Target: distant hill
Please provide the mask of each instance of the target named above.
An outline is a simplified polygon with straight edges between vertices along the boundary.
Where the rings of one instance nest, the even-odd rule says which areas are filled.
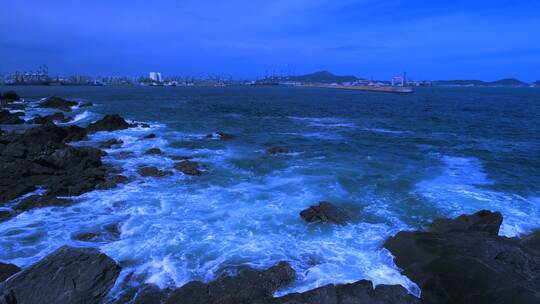
[[[539,80],[535,82],[534,81],[533,85],[539,87],[540,87],[540,80]]]
[[[436,85],[459,86],[526,86],[527,84],[517,79],[513,78],[506,78],[508,79],[503,79],[491,82],[489,82],[478,80],[444,80],[434,81],[433,84]]]
[[[355,76],[341,76],[335,75],[327,71],[320,71],[314,73],[298,76],[292,76],[286,77],[286,80],[291,81],[305,82],[320,83],[336,83],[353,82],[361,79]]]

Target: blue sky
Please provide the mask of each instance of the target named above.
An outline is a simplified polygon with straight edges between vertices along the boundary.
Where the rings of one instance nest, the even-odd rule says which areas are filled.
[[[160,71],[165,75],[229,75],[235,78],[260,77],[267,71],[299,74],[326,69],[335,73],[387,79],[394,74],[405,71],[414,79],[478,79],[491,80],[507,77],[516,77],[526,81],[540,80],[540,0],[491,1],[349,0],[321,0],[181,1],[95,0],[91,1],[65,0],[0,0],[0,73],[9,73],[17,70],[32,69],[47,63],[52,74],[125,75],[145,75],[149,71]]]

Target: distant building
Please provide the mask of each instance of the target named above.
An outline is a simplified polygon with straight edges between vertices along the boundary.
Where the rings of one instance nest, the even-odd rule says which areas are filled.
[[[162,76],[160,72],[150,72],[149,75],[149,77],[152,81],[157,82],[161,82],[163,81]]]

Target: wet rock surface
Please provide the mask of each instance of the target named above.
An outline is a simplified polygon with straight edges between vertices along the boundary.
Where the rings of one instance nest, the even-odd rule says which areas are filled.
[[[341,208],[329,202],[323,201],[316,205],[310,207],[300,212],[301,218],[308,222],[326,222],[333,223],[341,225],[345,225],[351,218],[350,214]]]
[[[272,147],[267,149],[267,153],[272,155],[281,154],[285,154],[289,153],[289,149],[285,147],[281,147],[275,146],[277,147]]]
[[[158,148],[152,148],[144,152],[144,155],[161,155],[164,153]]]
[[[64,114],[61,112],[56,112],[56,113],[49,115],[45,116],[37,115],[33,118],[27,121],[27,123],[32,124],[44,124],[58,122],[65,122],[69,121],[69,118],[66,118]]]
[[[12,113],[7,110],[0,110],[0,124],[20,124],[24,123],[24,119],[23,121],[17,114]]]
[[[223,140],[231,140],[236,138],[236,136],[223,132],[219,131],[207,135],[207,138]]]
[[[0,284],[0,303],[4,304],[19,303],[102,303],[122,269],[109,257],[95,249],[85,248],[62,247],[31,266],[19,272]]]
[[[102,148],[111,148],[114,146],[121,146],[124,142],[121,140],[115,139],[111,139],[106,141],[105,141],[100,144],[99,147]]]
[[[436,220],[428,231],[402,231],[387,240],[384,245],[395,257],[395,262],[402,272],[422,289],[422,303],[540,303],[540,251],[526,241],[528,237],[522,239],[501,237],[497,235],[502,218],[500,214],[487,211],[482,211],[469,216],[461,216],[452,220]]]
[[[119,223],[112,223],[104,226],[100,229],[95,231],[82,231],[72,235],[72,239],[85,242],[107,242],[114,241],[119,239],[121,234],[119,227]]]
[[[117,114],[113,114],[111,115],[107,115],[101,119],[95,122],[88,125],[87,129],[88,133],[95,133],[101,131],[113,131],[126,129],[130,127],[130,126],[122,117]]]
[[[32,195],[27,198],[23,200],[14,207],[14,211],[21,212],[28,211],[33,209],[45,207],[60,206],[68,206],[74,203],[73,201],[68,199],[63,199],[59,198],[49,195]]]
[[[39,107],[44,108],[52,108],[61,110],[65,112],[70,112],[72,107],[77,105],[77,102],[71,101],[66,100],[62,98],[56,96],[52,96],[42,101],[39,105]]]
[[[138,168],[138,172],[140,176],[147,177],[163,177],[174,174],[170,171],[159,170],[157,167],[151,166],[142,166]]]
[[[11,264],[0,263],[0,283],[4,281],[21,270],[18,266]]]
[[[199,163],[193,161],[187,160],[185,160],[175,164],[174,167],[177,170],[187,175],[196,176],[200,175],[203,173],[200,171],[200,167]]]

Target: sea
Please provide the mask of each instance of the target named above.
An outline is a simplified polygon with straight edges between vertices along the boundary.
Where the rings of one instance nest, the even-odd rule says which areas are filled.
[[[123,147],[107,149],[104,162],[122,168],[131,181],[112,190],[93,191],[73,198],[78,204],[68,207],[49,207],[26,212],[0,224],[0,261],[28,266],[63,245],[98,248],[118,262],[123,270],[113,293],[127,285],[153,283],[162,288],[178,287],[192,280],[211,281],[219,275],[243,265],[263,269],[282,261],[290,262],[298,276],[293,284],[277,292],[275,296],[303,291],[331,283],[346,283],[366,279],[378,284],[400,284],[417,296],[419,291],[416,285],[400,273],[390,253],[382,247],[384,240],[400,231],[425,228],[435,218],[452,217],[485,209],[502,212],[504,219],[500,234],[508,237],[519,236],[540,227],[540,88],[425,87],[407,95],[296,87],[130,87],[31,86],[27,87],[0,87],[0,91],[12,89],[34,104],[44,97],[55,95],[69,99],[94,103],[90,108],[76,108],[69,115],[75,119],[68,124],[86,125],[101,118],[105,114],[117,113],[129,120],[149,123],[151,127],[97,133],[78,145],[93,145],[111,138],[122,139]],[[353,220],[345,226],[304,222],[299,215],[300,211],[321,201],[330,201],[353,214]],[[93,242],[76,241],[72,237],[78,233],[96,231],[111,223],[118,223],[121,233],[120,238]],[[173,169],[172,155],[190,156],[202,165],[204,171],[201,176],[187,176]],[[160,178],[138,176],[137,168],[141,165],[153,165],[176,174]],[[208,139],[207,134],[220,131],[234,135],[232,140]],[[287,147],[290,153],[270,155],[266,149],[274,146]],[[25,118],[56,112],[32,107]],[[165,155],[143,155],[149,148],[160,148]],[[156,133],[156,139],[139,140],[150,133]]]

